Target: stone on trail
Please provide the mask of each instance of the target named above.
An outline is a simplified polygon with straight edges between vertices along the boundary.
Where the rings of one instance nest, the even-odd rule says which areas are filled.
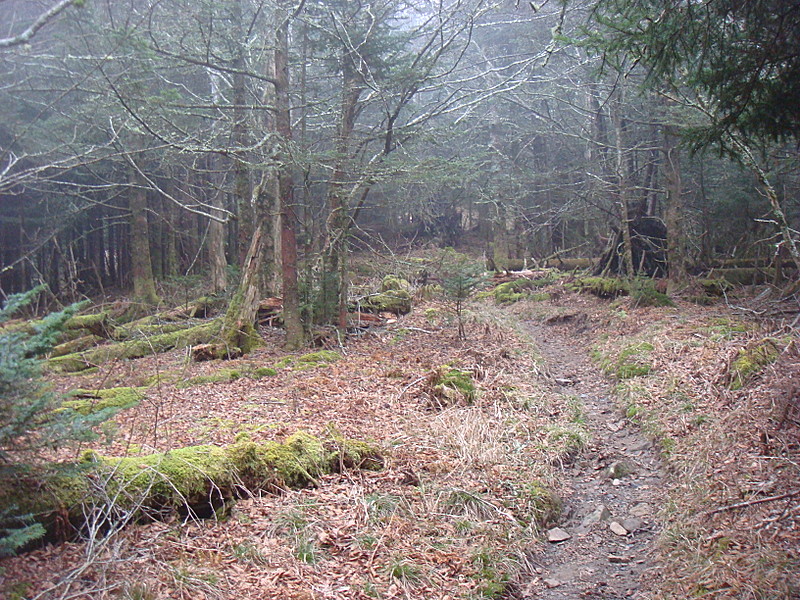
[[[604,505],[602,504],[597,506],[595,510],[589,514],[582,520],[581,524],[583,527],[587,527],[605,520],[609,519],[611,515],[609,509]]]
[[[629,533],[627,529],[622,525],[615,521],[610,524],[610,530],[616,535],[621,536],[625,536]]]
[[[643,525],[643,521],[638,518],[628,518],[623,520],[621,524],[627,531],[632,533],[640,529]]]
[[[633,517],[637,517],[641,518],[646,517],[652,515],[653,511],[652,507],[647,503],[642,502],[636,504],[630,509],[629,514]]]
[[[548,531],[548,541],[552,543],[556,543],[563,542],[569,540],[572,536],[568,532],[561,528],[553,528]]]

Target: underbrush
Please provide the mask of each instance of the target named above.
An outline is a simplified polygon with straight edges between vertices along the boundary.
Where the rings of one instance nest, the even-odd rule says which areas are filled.
[[[117,530],[106,554],[91,555],[85,542],[41,549],[3,563],[7,577],[3,594],[19,583],[34,596],[76,564],[83,565],[80,576],[64,584],[67,593],[100,598],[194,597],[213,598],[281,597],[305,600],[336,584],[339,596],[355,598],[407,597],[510,598],[532,568],[528,558],[539,543],[541,531],[558,521],[561,509],[552,466],[566,460],[585,443],[586,433],[579,399],[563,396],[551,402],[536,385],[537,357],[520,324],[497,308],[467,308],[464,340],[459,340],[445,303],[426,302],[395,324],[354,340],[338,351],[288,357],[274,350],[278,337],[245,359],[188,365],[180,351],[106,365],[90,376],[60,376],[57,385],[95,390],[82,401],[96,403],[103,399],[101,389],[154,383],[140,402],[117,416],[118,440],[103,452],[129,455],[132,466],[148,467],[137,455],[155,448],[162,452],[192,444],[230,444],[245,439],[261,444],[283,440],[299,428],[317,437],[341,430],[343,436],[375,441],[387,459],[383,472],[314,473],[310,487],[273,494],[247,492],[254,488],[238,487],[243,498],[202,520],[191,514]],[[436,404],[429,399],[437,384],[458,391]]]
[[[661,579],[659,598],[783,599],[797,597],[800,578],[800,467],[800,428],[796,417],[797,399],[792,400],[793,382],[800,380],[800,359],[790,337],[765,335],[767,325],[732,316],[712,317],[697,312],[681,318],[657,316],[635,335],[607,337],[596,346],[595,357],[606,372],[617,380],[616,395],[622,410],[659,446],[672,484],[663,513],[666,525],[660,544],[665,566]]]

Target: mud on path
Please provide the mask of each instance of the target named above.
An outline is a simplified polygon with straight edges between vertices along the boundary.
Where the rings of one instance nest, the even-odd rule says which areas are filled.
[[[659,532],[657,514],[663,500],[663,481],[658,454],[641,432],[620,413],[611,396],[611,384],[589,358],[590,334],[582,324],[586,315],[580,315],[574,320],[554,323],[528,322],[527,327],[545,364],[546,384],[553,393],[577,397],[583,406],[586,426],[590,435],[587,446],[572,463],[561,466],[563,513],[561,524],[549,532],[549,545],[533,560],[536,574],[526,591],[526,597],[549,600],[582,598],[599,599],[644,599],[652,597],[650,585],[657,567],[654,560],[655,542]]]

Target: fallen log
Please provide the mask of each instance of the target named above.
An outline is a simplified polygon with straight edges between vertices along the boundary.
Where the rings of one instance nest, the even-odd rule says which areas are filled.
[[[58,357],[86,350],[94,346],[103,341],[103,338],[100,337],[93,334],[88,334],[60,344],[54,347],[49,355],[52,357]]]
[[[227,447],[211,445],[192,446],[149,455],[118,458],[102,456],[94,451],[86,451],[78,465],[59,465],[60,474],[42,477],[42,473],[25,473],[24,480],[7,481],[0,485],[0,506],[16,507],[16,514],[26,515],[46,529],[49,541],[68,539],[83,529],[87,521],[98,515],[118,515],[127,519],[157,519],[176,513],[206,516],[242,496],[264,491],[275,493],[287,488],[300,488],[315,484],[320,475],[356,468],[376,470],[382,468],[383,460],[378,449],[364,442],[334,436],[324,441],[304,432],[297,432],[281,443],[272,441],[259,444],[247,438]],[[5,513],[0,521],[0,529],[12,529],[19,525]]]
[[[58,357],[52,358],[47,362],[48,367],[56,371],[69,372],[77,372],[115,360],[138,358],[149,355],[168,351],[177,348],[192,346],[213,340],[220,330],[220,320],[214,320],[190,328],[142,339],[132,340],[99,346],[86,351],[73,353]]]

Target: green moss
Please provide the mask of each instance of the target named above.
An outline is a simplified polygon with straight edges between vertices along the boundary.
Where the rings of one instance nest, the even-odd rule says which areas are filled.
[[[69,395],[77,399],[62,401],[62,407],[74,410],[81,414],[86,415],[110,408],[125,409],[138,405],[145,396],[146,387],[118,387],[95,390],[76,389]]]
[[[366,299],[362,301],[361,307],[366,310],[374,312],[388,312],[400,315],[410,313],[412,305],[412,298],[410,292],[403,290],[392,290],[369,295]]]
[[[665,294],[656,290],[655,285],[652,279],[637,279],[630,283],[630,294],[636,306],[648,307],[670,307],[674,306],[674,302]]]
[[[408,281],[395,275],[386,275],[381,282],[380,291],[382,293],[402,291],[410,293],[411,287]]]
[[[85,352],[69,354],[64,356],[50,359],[47,364],[56,371],[71,372],[77,372],[96,365],[110,362],[116,360],[137,358],[178,348],[195,345],[212,339],[219,330],[220,324],[217,320],[206,323],[176,332],[155,336],[147,339],[122,342],[98,347]]]
[[[293,367],[297,370],[302,370],[331,364],[341,359],[341,354],[334,351],[322,350],[298,356],[286,356],[275,365],[279,368]]]
[[[252,372],[250,376],[253,379],[259,379],[267,377],[273,377],[277,375],[277,370],[271,367],[256,367]]]
[[[54,347],[49,355],[52,357],[58,357],[86,350],[99,343],[104,339],[93,334],[82,336],[60,344]]]
[[[596,351],[592,354],[600,362],[602,370],[608,375],[612,376],[619,380],[629,379],[635,377],[648,375],[652,371],[652,366],[647,360],[649,353],[653,351],[653,345],[647,342],[637,342],[624,347],[614,359],[608,356],[604,356]]]
[[[549,284],[555,280],[549,276],[538,279],[532,279],[522,278],[500,284],[494,288],[493,295],[497,304],[510,304],[518,301],[524,298],[537,296],[535,300],[549,299],[549,294],[532,295],[531,291]]]
[[[121,341],[141,338],[145,338],[177,332],[188,329],[196,325],[195,324],[184,322],[158,323],[145,324],[140,321],[134,323],[120,326],[114,330],[114,338]]]
[[[738,355],[731,365],[728,376],[730,382],[728,387],[732,390],[736,390],[740,389],[765,367],[773,363],[778,359],[780,352],[777,341],[772,338],[767,338],[748,348],[740,350]]]
[[[618,278],[600,277],[582,277],[576,279],[566,286],[570,289],[583,293],[588,293],[601,298],[615,298],[624,295],[628,295],[630,290],[628,284],[624,281]]]
[[[0,505],[17,505],[23,513],[29,513],[52,531],[58,522],[63,531],[65,517],[78,526],[96,504],[113,497],[117,510],[150,511],[192,510],[210,506],[215,508],[243,493],[278,490],[287,487],[302,487],[313,483],[320,475],[351,467],[366,465],[373,468],[382,463],[378,450],[371,446],[349,440],[325,442],[304,432],[299,432],[286,439],[285,443],[271,442],[256,444],[244,436],[236,443],[227,447],[208,445],[187,447],[150,455],[106,458],[94,451],[84,452],[75,467],[56,476],[36,477],[37,485],[14,486],[0,485]],[[6,525],[0,518],[0,529]]]
[[[461,402],[472,404],[478,395],[470,373],[448,365],[444,365],[433,371],[428,379],[429,394],[438,404],[447,406]]]
[[[211,383],[229,382],[244,378],[256,380],[263,378],[277,375],[277,371],[273,368],[269,367],[254,367],[252,364],[244,363],[237,369],[220,369],[212,373],[193,377],[177,382],[176,387],[183,389]]]

